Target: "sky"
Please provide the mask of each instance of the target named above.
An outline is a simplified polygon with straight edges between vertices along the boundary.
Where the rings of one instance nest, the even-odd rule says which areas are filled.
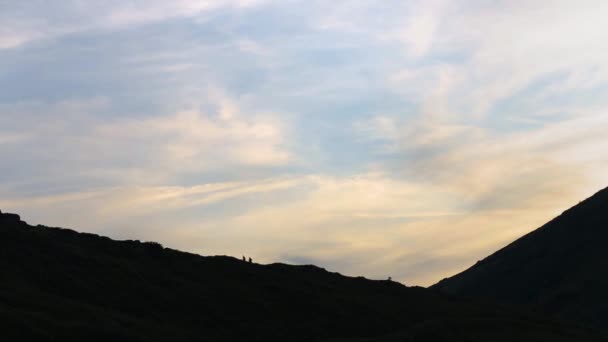
[[[460,271],[608,185],[608,2],[602,0],[416,1],[115,0],[0,0],[0,211],[19,213],[28,223],[66,227],[122,239],[160,242],[165,246],[206,255],[245,255],[261,263],[315,264],[347,275],[397,280],[409,285],[428,285]]]

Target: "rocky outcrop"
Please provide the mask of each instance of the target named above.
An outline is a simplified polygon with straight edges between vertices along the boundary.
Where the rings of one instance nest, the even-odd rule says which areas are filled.
[[[20,216],[16,214],[8,213],[2,213],[0,210],[0,223],[5,223],[3,224],[10,223],[20,223],[22,222]]]

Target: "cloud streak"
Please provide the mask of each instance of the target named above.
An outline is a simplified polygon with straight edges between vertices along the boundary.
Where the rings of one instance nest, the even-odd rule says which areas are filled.
[[[121,1],[112,0],[94,4],[85,4],[79,1],[69,0],[51,4],[45,1],[36,0],[25,3],[1,3],[0,23],[4,24],[0,30],[0,48],[16,48],[33,41],[58,37],[81,32],[100,30],[118,30],[133,26],[154,23],[179,18],[190,18],[204,15],[215,10],[223,8],[231,8],[235,9],[248,8],[262,4],[265,0],[178,0],[169,2],[159,1],[143,1],[139,0]]]

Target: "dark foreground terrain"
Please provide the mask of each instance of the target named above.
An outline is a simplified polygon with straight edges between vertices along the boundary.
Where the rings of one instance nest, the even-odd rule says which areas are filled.
[[[114,241],[108,238],[62,229],[27,225],[15,215],[0,214],[0,335],[3,341],[334,341],[575,341],[604,341],[595,331],[497,306],[478,305],[423,288],[409,288],[395,282],[346,277],[314,266],[264,265],[253,264],[225,256],[205,257],[164,248],[160,244],[134,241]]]
[[[604,189],[538,229],[530,233],[483,260],[464,272],[453,277],[442,281],[433,287],[442,292],[466,298],[473,298],[493,303],[500,303],[538,310],[557,318],[591,326],[608,332],[608,189]]]

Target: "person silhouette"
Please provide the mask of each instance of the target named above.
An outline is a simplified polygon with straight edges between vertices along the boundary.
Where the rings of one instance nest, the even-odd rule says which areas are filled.
[[[244,256],[242,256],[242,261],[246,261],[246,257]]]
[[[253,258],[249,257],[248,262],[251,263],[252,263],[252,259]]]

